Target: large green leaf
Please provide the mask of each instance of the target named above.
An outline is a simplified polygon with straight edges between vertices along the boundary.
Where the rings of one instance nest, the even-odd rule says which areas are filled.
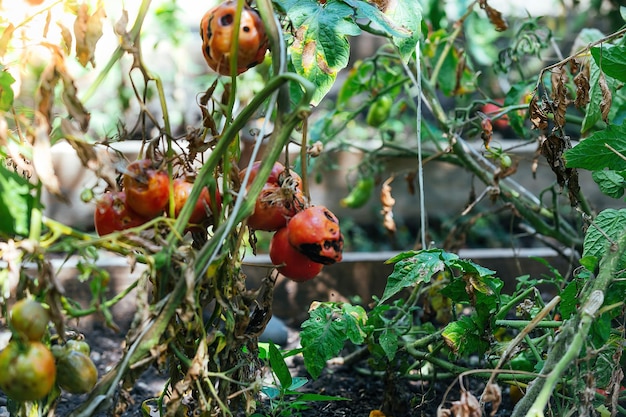
[[[608,196],[614,198],[621,198],[624,194],[624,189],[626,186],[626,171],[619,172],[611,170],[604,170],[600,171],[595,171],[592,173],[592,177],[603,193]]]
[[[589,227],[583,241],[583,257],[589,256],[593,256],[600,260],[603,257],[607,250],[609,243],[607,237],[614,242],[618,240],[622,234],[626,232],[626,209],[604,209],[594,220],[593,225]],[[624,267],[626,255],[622,254],[622,258],[620,264],[620,268]]]
[[[417,0],[398,0],[390,2],[390,6],[384,13],[397,25],[408,29],[412,34],[407,37],[392,36],[392,41],[397,47],[404,61],[407,63],[413,54],[421,35],[420,29],[422,16],[421,11],[421,6]]]
[[[278,2],[281,8],[286,11],[287,16],[293,27],[294,35],[293,41],[289,48],[292,63],[295,71],[315,84],[316,91],[312,100],[313,104],[318,104],[332,86],[336,78],[338,71],[346,67],[348,63],[350,47],[347,36],[359,35],[361,31],[354,21],[354,10],[346,4],[338,0],[330,0],[323,5],[315,0],[282,0]]]
[[[29,232],[31,211],[34,205],[34,198],[31,194],[32,186],[27,180],[16,173],[7,169],[0,163],[0,234],[11,236],[15,235],[28,236]]]
[[[626,153],[626,126],[622,125],[609,125],[606,129],[596,132],[587,138],[583,140],[574,147],[563,154],[566,162],[566,166],[570,168],[581,168],[593,171],[598,171],[606,168],[617,171],[621,171],[626,170],[626,161],[622,158]]]
[[[604,45],[591,48],[591,53],[596,63],[606,75],[622,82],[626,82],[626,45]]]
[[[458,258],[456,255],[447,253],[439,249],[433,249],[415,252],[406,253],[414,255],[406,258],[403,253],[386,262],[389,263],[395,261],[394,270],[390,275],[380,303],[384,302],[395,295],[403,289],[424,282],[429,282],[431,278],[434,274],[443,270],[447,262],[451,262],[452,259]]]

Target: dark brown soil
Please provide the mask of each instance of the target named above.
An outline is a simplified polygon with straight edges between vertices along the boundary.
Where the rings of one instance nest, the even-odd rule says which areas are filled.
[[[439,380],[432,382],[411,381],[393,376],[367,375],[356,367],[330,365],[317,380],[312,380],[308,374],[300,357],[296,356],[287,361],[293,376],[307,377],[310,381],[298,391],[341,397],[347,400],[310,402],[304,410],[290,410],[282,416],[295,416],[299,414],[303,417],[339,417],[343,416],[368,417],[373,409],[386,411],[388,416],[400,417],[407,416],[435,416],[437,408],[442,401],[445,392],[452,380]],[[98,369],[100,375],[104,375],[122,356],[122,337],[107,329],[97,329],[84,336],[92,348],[91,356]],[[141,416],[141,407],[143,402],[158,396],[168,377],[159,374],[154,368],[149,368],[135,385],[130,394],[130,407],[120,415],[124,417]],[[63,393],[57,404],[55,416],[66,416],[84,401],[87,395],[74,395]],[[504,394],[504,402],[496,416],[510,416],[511,407],[507,402],[508,395]],[[474,395],[480,395],[482,387],[480,381],[466,381]],[[5,406],[7,399],[0,390],[0,417],[8,416]],[[448,394],[447,407],[453,401],[459,399],[458,385]],[[257,412],[270,417],[268,403],[261,401]],[[297,343],[297,331],[291,331],[290,343]],[[103,417],[113,415],[108,411],[94,414],[94,417]],[[357,364],[365,368],[366,363]],[[488,404],[486,410],[490,411]]]

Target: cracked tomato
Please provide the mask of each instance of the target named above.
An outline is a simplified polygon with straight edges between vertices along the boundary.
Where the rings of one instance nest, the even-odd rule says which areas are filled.
[[[125,192],[107,192],[100,197],[96,202],[96,208],[94,214],[94,221],[96,232],[101,236],[117,231],[119,231],[139,226],[150,220],[150,219],[135,212],[126,205],[126,196]]]
[[[153,218],[163,213],[169,201],[169,178],[166,172],[156,168],[153,161],[148,159],[132,161],[127,167],[122,179],[124,192],[126,193],[126,204],[135,212],[141,215],[149,218]]]

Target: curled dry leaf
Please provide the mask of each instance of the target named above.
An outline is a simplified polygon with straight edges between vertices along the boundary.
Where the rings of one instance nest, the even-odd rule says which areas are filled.
[[[532,98],[529,107],[530,113],[530,118],[533,128],[540,130],[544,130],[548,128],[548,118],[543,109],[539,107],[538,101],[538,97],[535,93]]]
[[[508,25],[500,12],[489,5],[486,0],[479,0],[479,4],[481,9],[485,10],[486,13],[490,21],[494,26],[496,30],[501,32],[508,29]]]
[[[0,37],[0,57],[4,57],[6,53],[8,45],[12,38],[16,28],[15,27],[11,22],[7,26]]]
[[[607,83],[606,78],[603,72],[601,72],[599,78],[598,84],[599,84],[601,90],[602,98],[600,103],[600,107],[602,119],[605,123],[609,124],[608,117],[612,102],[612,94],[609,88]]]
[[[492,403],[492,408],[490,416],[494,416],[497,412],[502,401],[502,393],[501,389],[498,384],[489,383],[485,388],[481,397],[481,401],[485,403]]]
[[[382,206],[381,214],[383,215],[383,225],[385,229],[391,233],[395,233],[396,229],[396,225],[393,216],[393,208],[396,202],[391,193],[392,189],[389,184],[394,180],[394,177],[389,177],[383,184],[381,188],[380,199]]]
[[[565,124],[565,115],[570,101],[568,97],[568,91],[566,85],[568,77],[562,66],[554,70],[551,74],[552,88],[551,94],[554,117],[554,121],[557,127],[562,128]]]
[[[91,15],[89,13],[89,7],[85,2],[79,6],[77,17],[74,24],[74,33],[76,40],[76,51],[77,59],[82,66],[86,67],[89,62],[95,67],[94,54],[97,41],[99,40],[103,33],[102,29],[103,25],[102,20],[107,16],[103,7],[98,7],[96,11]]]
[[[589,103],[590,99],[589,93],[590,87],[588,78],[584,71],[581,71],[575,76],[573,80],[576,87],[576,95],[574,103],[577,108],[583,108]]]
[[[480,404],[478,400],[474,395],[464,389],[461,393],[460,400],[452,402],[452,405],[450,409],[451,412],[454,417],[481,417],[482,415]]]
[[[580,187],[578,180],[578,175],[576,169],[566,167],[563,155],[564,152],[571,147],[568,137],[562,137],[552,134],[551,136],[540,138],[539,150],[546,159],[550,167],[556,176],[558,184],[562,187],[568,187],[570,202],[572,206],[578,205],[578,195]]]
[[[312,157],[319,157],[323,151],[324,147],[323,142],[319,141],[316,141],[311,145],[307,151],[307,154],[311,156]]]

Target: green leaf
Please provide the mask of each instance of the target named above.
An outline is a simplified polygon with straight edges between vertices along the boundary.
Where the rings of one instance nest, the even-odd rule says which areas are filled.
[[[294,394],[300,394],[297,398],[298,401],[308,402],[321,401],[338,401],[349,400],[349,398],[334,396],[325,395],[312,393],[306,393],[302,394],[297,392]]]
[[[398,347],[398,335],[394,329],[385,329],[382,333],[379,338],[379,342],[387,357],[389,361],[393,360],[397,351]]]
[[[317,105],[334,84],[338,71],[346,67],[348,63],[350,48],[347,36],[359,35],[361,31],[354,21],[354,11],[350,6],[338,0],[329,0],[325,4],[321,4],[315,0],[279,0],[278,4],[286,13],[295,33],[293,42],[290,46],[291,62],[295,71],[315,84],[316,88],[311,104]]]
[[[280,384],[283,389],[291,387],[292,383],[292,377],[288,368],[280,351],[273,342],[270,341],[269,348],[269,353],[270,363],[272,370],[278,379]]]
[[[482,277],[486,277],[493,276],[496,272],[477,264],[470,260],[462,259],[458,259],[451,262],[450,266],[456,267],[460,269],[465,273],[468,274],[468,273],[475,274],[482,278]]]
[[[622,82],[626,82],[626,45],[604,45],[591,48],[591,54],[593,57],[595,62],[606,75]]]
[[[16,173],[7,169],[2,165],[0,165],[0,234],[11,236],[15,235],[28,236],[29,232],[31,212],[35,204],[35,200],[31,193],[33,187],[27,180]]]
[[[293,377],[292,381],[293,381],[291,385],[288,388],[288,390],[296,390],[307,384],[309,380],[307,378],[303,377]]]
[[[626,182],[622,174],[626,174],[623,170],[621,174],[612,170],[604,170],[600,171],[592,171],[592,178],[598,185],[602,193],[612,198],[621,198],[624,194],[624,189],[626,185]]]
[[[409,38],[414,32],[404,27],[398,25],[380,10],[375,6],[365,1],[359,0],[344,0],[345,3],[351,6],[355,10],[357,19],[366,19],[375,24],[381,30],[388,34],[388,35],[400,38]]]
[[[583,256],[579,261],[580,265],[584,267],[587,271],[595,271],[599,264],[599,260],[597,257],[593,256]]]
[[[303,354],[305,366],[313,378],[318,378],[325,366],[326,361],[336,356],[343,347],[346,340],[345,327],[345,323],[333,320],[333,312],[330,307],[322,305],[310,313],[310,318],[305,321],[302,325],[301,336],[301,343],[303,347]]]
[[[405,257],[409,252],[399,255],[386,262],[398,259],[397,263],[394,266],[394,270],[388,278],[387,284],[380,302],[382,303],[395,295],[403,289],[420,283],[429,282],[431,278],[434,274],[443,270],[447,262],[459,258],[456,255],[447,253],[439,249],[431,249],[422,251],[415,252],[413,256]]]
[[[563,290],[560,295],[561,299],[559,306],[561,314],[563,320],[567,320],[576,310],[577,306],[579,302],[578,297],[579,292],[582,286],[581,280],[575,279],[568,284]]]
[[[13,88],[12,90],[11,86],[15,81],[14,77],[10,73],[6,71],[0,71],[0,111],[9,111],[13,104],[14,96]]]
[[[407,37],[392,36],[392,41],[399,51],[404,62],[408,62],[412,56],[414,52],[421,35],[420,29],[422,16],[421,7],[417,0],[398,0],[389,3],[389,8],[384,12],[396,25],[408,29],[412,34]]]
[[[595,218],[593,226],[589,227],[583,241],[583,257],[592,256],[601,259],[607,251],[608,245],[607,237],[616,242],[626,229],[626,209],[605,209]],[[622,255],[622,259],[620,263],[620,268],[624,266],[624,255]]]
[[[338,109],[343,110],[349,103],[350,99],[357,95],[367,91],[369,92],[368,86],[376,68],[373,61],[367,59],[366,61],[358,62],[351,68],[345,80],[341,86],[338,93],[336,105]]]
[[[449,348],[456,354],[460,356],[464,356],[475,353],[483,353],[488,345],[481,337],[480,331],[476,324],[471,317],[463,316],[459,320],[449,323],[444,329],[442,333],[442,337]]]
[[[574,147],[563,154],[568,168],[581,168],[593,171],[599,171],[606,168],[617,171],[626,171],[626,161],[622,158],[626,153],[626,126],[622,125],[610,125],[605,129],[594,133],[580,142]]]

